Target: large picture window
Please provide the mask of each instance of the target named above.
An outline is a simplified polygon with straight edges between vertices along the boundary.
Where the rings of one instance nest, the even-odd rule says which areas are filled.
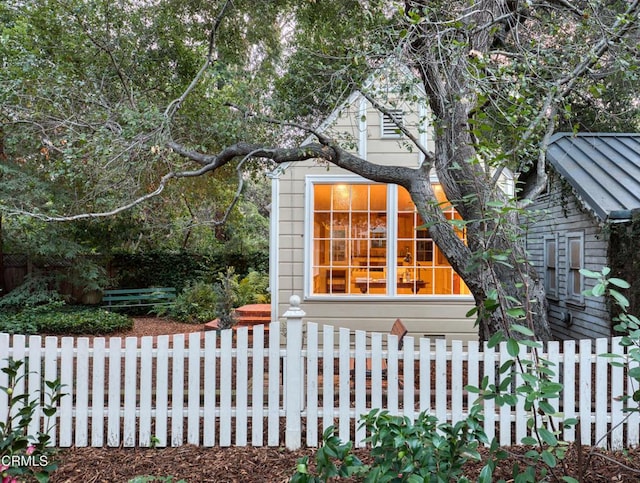
[[[390,296],[399,295],[466,295],[470,292],[433,242],[407,191],[400,187],[367,183],[327,183],[315,182],[312,187],[312,255],[313,272],[312,293],[318,295]],[[446,217],[450,219],[459,218],[452,206],[448,204],[439,185],[433,185]],[[395,208],[392,213],[388,213],[389,204]]]

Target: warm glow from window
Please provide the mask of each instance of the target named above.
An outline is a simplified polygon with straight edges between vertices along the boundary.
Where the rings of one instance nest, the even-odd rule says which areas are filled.
[[[378,295],[400,295],[469,294],[468,289],[430,238],[428,229],[418,215],[407,191],[398,187],[397,217],[387,217],[387,186],[376,184],[317,184],[313,188],[313,294]],[[446,218],[452,219],[460,217],[447,201],[439,185],[433,186]],[[390,260],[391,247],[395,248],[396,260]]]

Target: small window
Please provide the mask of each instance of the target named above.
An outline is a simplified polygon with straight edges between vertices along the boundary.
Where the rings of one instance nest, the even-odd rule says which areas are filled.
[[[580,271],[583,267],[584,253],[584,238],[582,233],[569,233],[567,237],[566,260],[567,258],[567,297],[570,301],[582,303],[583,299],[584,281]]]
[[[398,123],[402,124],[404,121],[404,112],[400,109],[391,109],[386,113],[382,114],[382,131],[381,136],[387,138],[391,137],[396,138],[401,137],[402,134],[398,126]]]
[[[544,237],[544,243],[545,289],[547,296],[552,297],[558,297],[558,263],[557,240],[557,233],[556,235]]]

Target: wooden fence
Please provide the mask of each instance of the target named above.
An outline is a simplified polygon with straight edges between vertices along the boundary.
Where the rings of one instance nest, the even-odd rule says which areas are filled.
[[[286,323],[272,322],[267,331],[263,326],[226,331],[143,338],[67,338],[0,335],[0,358],[5,366],[7,357],[26,360],[24,376],[15,392],[27,391],[32,397],[46,391],[42,381],[60,378],[67,395],[62,398],[54,420],[53,443],[58,446],[178,446],[186,443],[205,446],[284,445],[290,448],[318,445],[323,429],[334,424],[341,439],[361,445],[365,434],[356,421],[373,407],[414,418],[421,411],[429,410],[442,421],[455,422],[465,417],[476,395],[464,389],[469,384],[478,386],[483,376],[499,383],[499,367],[510,358],[504,345],[493,350],[474,342],[464,343],[406,337],[401,351],[396,336],[343,329],[302,322],[303,312],[295,303],[285,315]],[[556,380],[565,384],[560,399],[552,403],[568,417],[580,418],[580,430],[559,427],[560,439],[574,441],[578,433],[583,444],[619,448],[639,445],[640,421],[638,414],[625,413],[619,396],[632,393],[631,381],[621,367],[613,367],[599,354],[609,352],[625,353],[615,340],[550,342],[543,357],[555,364]],[[484,429],[490,438],[496,435],[501,445],[517,444],[528,432],[523,401],[514,407],[497,407],[491,399],[484,402]],[[45,417],[39,411],[29,429],[33,433],[44,428]],[[7,394],[0,390],[0,421],[7,416]],[[1,373],[0,386],[6,386],[6,374]]]

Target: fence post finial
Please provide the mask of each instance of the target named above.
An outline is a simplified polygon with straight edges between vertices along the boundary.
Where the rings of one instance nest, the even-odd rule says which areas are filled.
[[[303,382],[302,339],[303,332],[302,327],[302,319],[306,314],[300,307],[300,297],[293,294],[290,298],[290,308],[282,315],[286,320],[286,346],[285,377],[284,381],[285,393],[284,401],[286,418],[285,427],[285,444],[288,449],[294,450],[301,448],[302,433],[301,418],[303,394],[301,390]]]

